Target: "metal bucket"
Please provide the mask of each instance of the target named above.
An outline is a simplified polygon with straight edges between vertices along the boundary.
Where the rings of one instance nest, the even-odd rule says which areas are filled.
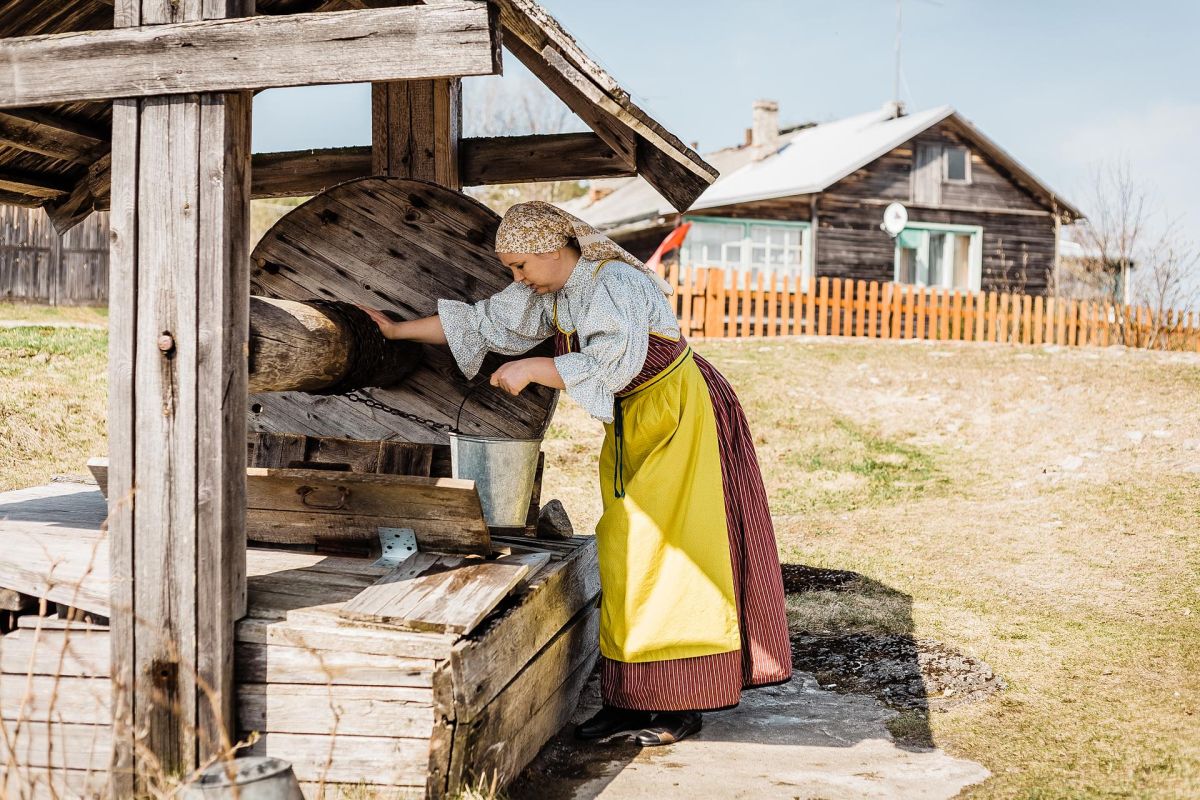
[[[453,478],[474,480],[480,498],[483,512],[487,525],[495,527],[520,527],[525,525],[529,511],[540,449],[541,439],[517,439],[501,437],[488,437],[451,433],[450,442]]]
[[[198,778],[183,789],[183,800],[275,800],[303,800],[303,796],[290,763],[276,758],[268,757],[247,757],[236,759],[229,763],[221,762],[212,765],[203,771]]]

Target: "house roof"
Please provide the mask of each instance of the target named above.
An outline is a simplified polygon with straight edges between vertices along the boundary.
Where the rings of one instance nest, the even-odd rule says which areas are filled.
[[[942,121],[951,120],[973,144],[1003,166],[1021,185],[1075,219],[1083,215],[948,105],[894,118],[890,103],[881,109],[826,123],[783,131],[775,152],[756,160],[754,147],[729,148],[704,155],[721,173],[721,177],[698,197],[691,210],[711,209],[750,202],[820,192]],[[609,179],[602,184],[615,190],[592,203],[572,201],[571,211],[592,224],[609,230],[641,225],[671,213],[671,208],[647,183],[637,178]]]

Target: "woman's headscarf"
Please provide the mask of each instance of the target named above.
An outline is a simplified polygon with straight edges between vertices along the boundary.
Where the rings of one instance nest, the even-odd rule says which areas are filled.
[[[578,242],[582,257],[592,261],[617,260],[627,263],[648,275],[666,296],[674,292],[670,284],[610,238],[579,218],[549,203],[541,201],[530,201],[513,205],[505,214],[497,231],[495,248],[497,252],[512,253],[546,253],[562,248],[573,238]]]

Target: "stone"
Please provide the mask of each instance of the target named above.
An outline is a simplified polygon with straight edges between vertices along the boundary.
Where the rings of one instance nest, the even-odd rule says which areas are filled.
[[[543,506],[539,513],[537,525],[537,538],[552,540],[565,540],[573,536],[573,528],[568,515],[560,500],[554,499]]]

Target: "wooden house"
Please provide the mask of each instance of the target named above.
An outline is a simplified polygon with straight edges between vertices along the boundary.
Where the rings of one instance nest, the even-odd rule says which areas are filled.
[[[890,103],[879,110],[831,122],[779,129],[777,103],[759,100],[744,144],[704,155],[722,174],[685,213],[674,211],[648,184],[636,178],[596,181],[589,195],[568,205],[571,211],[605,230],[639,256],[648,256],[671,228],[685,220],[694,223],[680,254],[684,266],[724,267],[732,272],[768,270],[798,278],[817,276],[884,281],[963,290],[1005,290],[1044,295],[1052,283],[1059,246],[1059,228],[1080,218],[1082,214],[949,105],[911,114]],[[894,202],[906,206],[908,224],[895,238],[880,228],[885,208]]]
[[[438,348],[393,348],[352,304],[373,304],[406,319],[434,312],[437,298],[480,299],[512,281],[492,250],[498,216],[461,192],[463,185],[642,175],[682,212],[714,181],[717,171],[646,114],[533,0],[0,0],[0,202],[43,208],[61,232],[101,208],[110,208],[108,459],[93,466],[101,486],[35,487],[0,496],[0,631],[0,788],[4,797],[157,796],[204,764],[231,757],[239,740],[292,761],[309,797],[341,784],[440,798],[478,781],[510,780],[564,722],[596,657],[598,575],[590,536],[559,542],[508,538],[485,523],[477,483],[449,476],[448,431],[538,438],[549,423],[557,394],[537,389],[518,398],[464,380]],[[370,147],[254,155],[249,151],[253,91],[268,87],[372,82],[372,143]],[[589,133],[480,139],[461,137],[461,77],[501,72],[502,45],[587,123]],[[283,219],[251,253],[248,238],[250,197],[316,195]],[[426,558],[393,566],[374,560],[406,542]],[[405,366],[400,384],[380,389],[371,374],[385,362]]]

